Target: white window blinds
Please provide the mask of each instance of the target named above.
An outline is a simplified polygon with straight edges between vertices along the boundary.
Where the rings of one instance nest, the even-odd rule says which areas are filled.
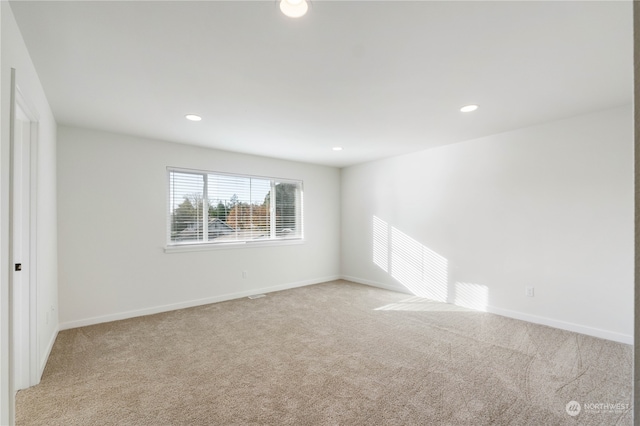
[[[169,180],[168,245],[188,244],[248,242],[270,240],[301,239],[303,235],[302,204],[302,182],[298,181],[195,171],[188,171],[168,168]]]

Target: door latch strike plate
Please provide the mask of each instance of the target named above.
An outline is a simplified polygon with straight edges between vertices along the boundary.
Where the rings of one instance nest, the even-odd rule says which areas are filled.
[[[15,266],[15,271],[21,271],[22,269],[22,264],[20,263],[16,263]]]

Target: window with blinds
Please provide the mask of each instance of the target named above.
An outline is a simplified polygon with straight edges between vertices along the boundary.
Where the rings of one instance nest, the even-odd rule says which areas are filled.
[[[168,220],[168,245],[233,243],[272,240],[303,239],[302,202],[303,189],[300,181],[185,170],[168,168],[169,197]]]

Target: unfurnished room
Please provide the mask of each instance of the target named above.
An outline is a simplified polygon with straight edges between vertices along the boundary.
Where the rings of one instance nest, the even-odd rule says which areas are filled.
[[[633,425],[634,305],[634,10],[632,1],[361,1],[333,0],[196,1],[0,1],[1,84],[0,219],[0,425]]]

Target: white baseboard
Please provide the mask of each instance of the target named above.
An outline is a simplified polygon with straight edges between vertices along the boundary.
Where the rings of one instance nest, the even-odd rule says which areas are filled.
[[[61,323],[59,329],[64,330],[126,319],[165,312],[192,307],[231,300],[245,297],[256,294],[273,292],[311,285],[340,279],[339,275],[320,278],[290,283],[226,294],[205,298],[158,306],[94,317]]]
[[[511,318],[564,330],[578,333],[626,344],[633,344],[633,336],[625,334],[558,320],[510,310],[489,306],[487,306],[486,312]],[[406,288],[400,285],[390,285],[356,277],[342,275],[342,279],[357,283],[399,292],[411,294]]]
[[[565,330],[600,338],[626,344],[633,345],[633,336],[621,333],[601,329],[549,318],[489,306],[487,306],[487,312],[511,318],[560,329]]]
[[[59,324],[54,330],[52,334],[51,338],[47,345],[44,355],[40,361],[39,369],[37,379],[38,377],[38,384],[40,381],[42,376],[50,355],[51,353],[60,329]]]

